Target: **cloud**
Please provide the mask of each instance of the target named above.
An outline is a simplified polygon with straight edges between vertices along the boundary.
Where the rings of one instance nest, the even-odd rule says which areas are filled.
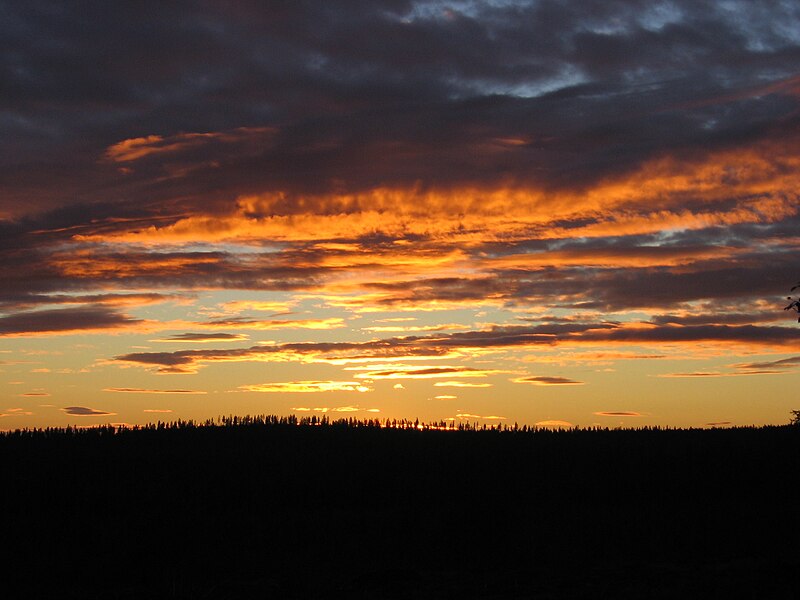
[[[159,135],[151,135],[143,137],[127,139],[116,143],[106,149],[105,157],[116,163],[136,161],[149,157],[182,152],[216,142],[236,143],[237,141],[259,138],[259,144],[276,131],[271,128],[240,128],[229,132],[185,133],[181,133],[165,138]]]
[[[276,393],[308,393],[331,392],[368,392],[372,390],[363,384],[358,382],[336,381],[294,381],[292,382],[277,382],[239,386],[239,389],[249,392]]]
[[[346,413],[351,412],[363,412],[376,413],[381,411],[375,408],[363,409],[357,406],[347,405],[348,406],[330,407],[292,407],[292,410],[298,412],[320,412],[324,413],[331,412],[342,412]]]
[[[225,312],[239,313],[245,311],[254,311],[276,313],[286,313],[290,312],[295,303],[291,302],[239,300],[222,303],[220,309]]]
[[[740,363],[732,366],[740,370],[747,372],[752,371],[775,370],[782,371],[791,370],[796,368],[800,368],[800,356],[795,356],[787,358],[771,361],[760,362]]]
[[[144,409],[143,412],[146,413],[171,413],[174,411],[171,409]]]
[[[703,378],[708,377],[712,378],[730,376],[735,374],[733,373],[723,373],[714,371],[712,372],[697,372],[675,373],[666,373],[657,375],[658,377],[665,378]]]
[[[0,317],[0,337],[7,336],[25,336],[63,334],[73,334],[79,332],[93,332],[115,330],[133,326],[143,323],[140,319],[132,318],[105,307],[83,307],[26,312]]]
[[[547,386],[554,385],[583,385],[585,382],[578,381],[563,377],[551,376],[527,376],[513,379],[511,380],[515,383],[524,383]]]
[[[71,406],[60,409],[67,414],[73,416],[102,416],[115,415],[116,413],[80,406]]]
[[[445,387],[468,388],[483,388],[492,387],[493,384],[489,383],[475,383],[471,382],[451,381],[445,381],[443,382],[435,382],[434,385],[436,387]]]
[[[234,349],[184,350],[173,352],[145,352],[120,355],[114,358],[115,362],[153,366],[163,373],[194,373],[203,364],[217,362],[259,362],[282,361],[325,362],[336,364],[405,358],[451,357],[490,350],[497,350],[607,344],[663,346],[666,342],[695,349],[697,342],[750,346],[758,345],[773,348],[795,345],[800,339],[800,330],[785,327],[744,325],[662,326],[635,323],[625,324],[602,322],[570,324],[559,323],[530,326],[492,326],[482,330],[438,334],[427,336],[402,336],[362,342],[320,342],[290,343]],[[501,370],[446,366],[404,367],[399,369],[372,370],[356,377],[374,379],[482,377],[501,372]]]
[[[748,370],[737,372],[720,372],[716,371],[708,372],[697,372],[675,373],[660,374],[656,377],[667,378],[707,378],[728,377],[754,375],[773,375],[786,373],[785,371],[774,369],[765,369],[761,370]]]
[[[33,412],[25,410],[25,409],[17,407],[18,408],[9,408],[4,410],[6,412],[0,413],[0,417],[26,416],[30,416],[34,414]]]
[[[204,394],[208,393],[205,391],[182,389],[167,389],[165,390],[151,389],[131,388],[119,387],[109,387],[102,390],[107,392],[124,393],[156,394],[184,394],[189,395]]]
[[[241,318],[224,319],[198,324],[209,328],[244,329],[253,330],[294,329],[313,329],[322,330],[340,328],[345,326],[344,319],[337,317],[332,318],[320,319],[284,320],[261,320]]]
[[[736,370],[733,371],[723,372],[718,371],[673,373],[659,374],[658,377],[669,378],[705,378],[726,377],[756,375],[779,375],[800,367],[800,357],[794,357],[769,361],[742,363],[728,365]]]
[[[485,416],[475,414],[467,413],[456,413],[455,417],[463,420],[470,419],[495,420],[505,420],[508,418],[504,416],[493,415]]]
[[[450,377],[454,375],[461,377],[483,377],[500,372],[496,370],[484,370],[465,367],[447,366],[425,367],[412,366],[394,369],[371,371],[357,374],[356,377],[362,379],[376,380],[387,379],[426,379],[444,377]]]
[[[602,412],[594,412],[593,414],[598,416],[613,417],[640,417],[645,415],[637,412],[627,411],[604,411]]]
[[[190,342],[199,343],[237,341],[242,341],[248,339],[248,336],[243,334],[215,333],[183,333],[174,335],[162,339],[150,340],[156,342]]]
[[[362,328],[366,331],[381,333],[416,332],[439,331],[466,329],[468,329],[468,326],[461,324],[443,324],[439,325],[415,326],[373,326]]]
[[[556,429],[565,428],[571,428],[575,425],[569,422],[561,420],[543,420],[535,423],[535,427],[546,428],[552,428]]]

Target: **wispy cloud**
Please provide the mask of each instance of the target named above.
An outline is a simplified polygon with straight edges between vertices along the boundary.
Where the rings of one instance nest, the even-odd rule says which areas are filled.
[[[710,325],[706,326],[656,326],[648,324],[617,324],[604,322],[591,324],[547,324],[532,326],[493,326],[483,330],[420,336],[395,337],[364,342],[306,343],[290,343],[234,349],[197,350],[133,353],[117,356],[114,361],[156,367],[163,373],[193,373],[204,363],[235,361],[315,361],[336,363],[417,357],[440,357],[496,350],[588,345],[632,345],[662,347],[667,343],[693,350],[698,342],[777,348],[795,345],[800,339],[800,330],[784,327]],[[477,369],[462,367],[414,367],[398,369],[375,370],[358,376],[375,379],[400,378],[423,378],[480,377],[502,372],[497,369]]]
[[[293,381],[291,382],[277,382],[240,386],[239,389],[249,392],[276,393],[308,393],[331,392],[368,392],[372,390],[369,387],[359,382],[337,381]]]
[[[494,421],[505,420],[508,418],[504,416],[494,415],[489,415],[487,416],[469,413],[463,412],[465,413],[456,413],[455,417],[462,420],[475,419],[487,420]]]
[[[111,308],[100,306],[43,310],[26,312],[0,317],[0,337],[7,336],[27,336],[112,331],[139,324],[144,321],[121,314]]]
[[[534,425],[537,427],[546,428],[553,428],[557,429],[564,428],[571,428],[575,425],[567,421],[561,420],[555,420],[550,419],[546,420],[537,421]]]
[[[369,371],[357,374],[356,378],[373,380],[388,379],[427,379],[456,376],[461,377],[484,377],[500,372],[496,370],[476,369],[467,367],[451,366],[438,366],[426,367],[410,366],[394,369]]]
[[[527,376],[511,379],[515,383],[524,383],[543,386],[560,385],[583,385],[585,382],[570,379],[565,377],[553,376]]]
[[[611,417],[640,417],[645,415],[640,413],[632,411],[602,411],[600,412],[594,412],[593,414],[598,416]]]
[[[109,387],[102,390],[107,392],[124,393],[147,394],[175,394],[192,395],[205,394],[208,392],[204,391],[185,389],[146,389],[136,388],[114,387]]]
[[[433,385],[436,387],[445,387],[468,388],[483,388],[492,387],[493,384],[489,383],[476,383],[472,382],[452,381],[445,381],[443,382],[435,382]]]
[[[243,341],[248,339],[248,335],[242,334],[216,333],[183,333],[173,335],[166,338],[150,340],[154,342],[191,342],[198,343],[221,342],[228,342]]]
[[[325,413],[329,412],[340,413],[363,412],[372,413],[379,413],[381,409],[373,408],[366,408],[366,409],[351,405],[344,405],[346,406],[328,407],[294,407],[290,410],[297,412],[318,412]]]
[[[82,417],[95,416],[104,416],[115,415],[116,413],[80,406],[72,406],[68,407],[65,407],[60,410],[71,416],[78,416]]]

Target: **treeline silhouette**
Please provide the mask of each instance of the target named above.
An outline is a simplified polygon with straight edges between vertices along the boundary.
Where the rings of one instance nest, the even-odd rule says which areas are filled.
[[[800,426],[705,429],[542,429],[523,426],[456,423],[261,415],[224,417],[206,422],[179,421],[132,427],[52,428],[6,432],[0,435],[1,596],[12,598],[400,598],[725,597],[795,598],[800,585],[800,491]]]

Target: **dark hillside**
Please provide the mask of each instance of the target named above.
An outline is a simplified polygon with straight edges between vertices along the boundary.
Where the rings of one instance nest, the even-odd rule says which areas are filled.
[[[382,428],[373,423],[298,425],[295,421],[264,418],[202,426],[182,424],[133,430],[51,430],[0,435],[3,585],[20,597],[69,598],[447,598],[549,598],[595,596],[599,591],[611,597],[693,597],[791,597],[800,586],[800,491],[800,427],[778,427],[717,430],[451,431]]]

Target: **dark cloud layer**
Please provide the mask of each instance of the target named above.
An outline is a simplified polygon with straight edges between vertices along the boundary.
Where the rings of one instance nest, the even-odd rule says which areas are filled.
[[[182,350],[171,352],[139,352],[116,356],[115,361],[153,367],[163,373],[193,373],[204,363],[235,361],[262,361],[307,360],[311,357],[324,362],[358,361],[362,359],[394,359],[412,356],[444,357],[453,352],[494,349],[520,349],[555,346],[561,344],[625,344],[630,345],[695,344],[699,342],[734,344],[754,344],[770,347],[795,347],[800,341],[800,330],[780,327],[712,325],[698,326],[628,327],[604,323],[591,324],[493,327],[487,330],[420,336],[395,337],[364,342],[328,342],[288,343],[232,349]],[[445,374],[459,375],[460,367],[428,367],[411,370],[422,376]],[[525,377],[515,381],[540,384],[581,383],[559,377]],[[399,374],[399,370],[377,371],[372,376],[384,378]]]
[[[65,407],[60,410],[71,416],[107,416],[116,414],[116,413],[80,406],[72,406],[68,407]]]
[[[377,185],[484,183],[513,179],[569,187],[633,168],[645,159],[668,151],[692,157],[703,150],[793,132],[797,124],[798,9],[787,2],[736,3],[736,10],[708,2],[571,2],[549,0],[498,4],[421,2],[267,3],[143,2],[121,8],[97,1],[78,5],[44,1],[3,4],[2,32],[3,166],[5,208],[19,214],[21,200],[47,208],[78,200],[136,202],[140,211],[157,202],[161,216],[178,213],[187,201],[202,195],[207,211],[239,193],[258,193],[270,189],[302,190],[367,189]],[[125,177],[99,159],[107,148],[126,139],[237,131],[235,136],[200,138],[168,154],[146,155]],[[521,140],[511,146],[497,140]]]
[[[527,383],[537,385],[578,385],[583,384],[583,382],[559,376],[528,376],[514,379],[514,383]]]
[[[190,333],[176,334],[157,341],[170,342],[201,342],[240,341],[247,338],[241,334],[219,333]]]
[[[134,325],[142,321],[127,316],[109,308],[100,306],[88,308],[83,307],[62,309],[45,310],[20,313],[0,318],[0,336],[27,335],[62,333],[87,330],[101,330],[122,328]]]

